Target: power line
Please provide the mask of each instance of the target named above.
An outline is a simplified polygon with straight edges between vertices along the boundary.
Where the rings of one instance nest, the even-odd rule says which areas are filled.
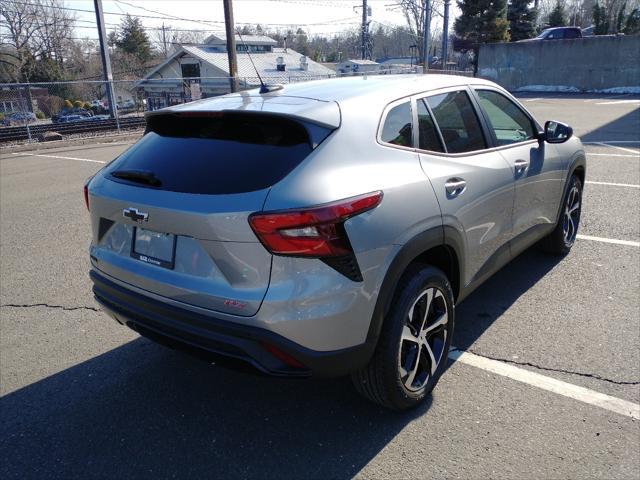
[[[123,17],[127,15],[142,18],[165,20],[169,19],[204,24],[224,24],[223,21],[193,19],[175,16],[163,12],[163,16],[159,16],[139,14],[134,14],[111,12],[105,12],[102,14]],[[347,20],[353,20],[352,16],[349,17],[320,22],[310,22],[306,23],[302,22],[292,23],[273,23],[251,22],[238,22],[239,25],[255,25],[259,24],[265,26],[297,27],[323,25],[334,25]],[[52,8],[69,11],[89,13],[96,13],[92,10],[57,6]],[[12,4],[26,6],[39,6],[38,4],[25,1],[20,1],[12,0]],[[144,8],[146,7],[134,6],[137,8]]]

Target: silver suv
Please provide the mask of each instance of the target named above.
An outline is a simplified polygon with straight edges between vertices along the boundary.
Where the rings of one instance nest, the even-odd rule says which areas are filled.
[[[145,137],[95,175],[85,186],[85,199],[92,219],[91,274],[96,301],[117,321],[156,341],[200,354],[247,363],[267,374],[287,377],[352,375],[355,387],[368,398],[393,410],[417,406],[433,388],[445,368],[454,328],[454,305],[511,259],[537,241],[552,253],[567,254],[576,239],[586,167],[584,150],[569,126],[549,121],[543,129],[513,97],[494,83],[472,78],[432,75],[340,79],[297,84],[264,94],[252,90],[148,113]]]

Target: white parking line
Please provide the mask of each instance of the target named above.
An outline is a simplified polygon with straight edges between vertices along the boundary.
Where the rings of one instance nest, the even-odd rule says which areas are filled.
[[[614,157],[635,158],[639,158],[640,156],[640,151],[637,155],[621,154],[600,153],[595,153],[587,152],[588,157],[595,156]]]
[[[596,105],[607,105],[628,104],[640,104],[640,100],[634,99],[630,99],[632,100],[618,100],[614,101],[600,102],[596,103]]]
[[[589,181],[584,182],[587,184],[599,185],[612,186],[621,187],[640,188],[640,185],[633,184],[615,183],[609,182]]]
[[[578,234],[576,237],[577,239],[593,241],[629,246],[640,247],[640,242],[625,240],[621,240],[608,238],[591,236]]]
[[[528,102],[532,102],[542,100],[542,98],[533,98],[531,99],[526,99],[523,101]]]
[[[640,154],[640,151],[634,150],[627,148],[622,147],[614,145],[611,145],[604,142],[599,142],[598,145],[614,148],[619,150],[627,152]]]
[[[636,419],[640,419],[640,405],[635,403],[631,402],[578,386],[549,377],[502,362],[479,356],[471,353],[453,349],[449,354],[450,359],[521,382],[526,384],[602,408],[606,410]]]
[[[608,140],[604,141],[585,141],[581,143],[586,144],[601,144],[603,143],[608,145],[613,144],[640,144],[640,140]]]
[[[29,156],[49,158],[62,159],[68,160],[79,161],[94,163],[103,164],[107,163],[106,161],[102,161],[82,158],[72,157],[54,155],[42,154],[38,154],[18,152],[12,152],[12,155],[23,156]]]

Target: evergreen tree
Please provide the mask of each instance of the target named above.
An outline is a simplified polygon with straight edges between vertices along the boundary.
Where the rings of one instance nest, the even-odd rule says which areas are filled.
[[[636,34],[640,33],[640,8],[636,8],[631,11],[627,17],[625,25],[623,32],[626,34]]]
[[[511,41],[516,41],[531,38],[535,36],[536,29],[535,27],[537,16],[537,12],[535,8],[530,8],[529,5],[532,2],[529,0],[512,0],[508,7],[508,15],[510,38]]]
[[[457,36],[464,43],[468,42],[473,45],[474,57],[474,66],[477,70],[477,60],[480,44],[494,42],[503,42],[509,40],[509,23],[506,18],[507,0],[458,0],[457,4],[462,14],[455,20],[454,29]]]
[[[136,57],[143,63],[148,61],[152,56],[151,47],[148,36],[139,18],[131,16],[127,14],[123,19],[120,28],[115,44],[117,48]]]
[[[596,3],[593,8],[594,31],[594,35],[607,35],[609,28],[609,23],[607,14],[606,10],[604,6],[600,6],[599,3]]]
[[[559,27],[567,25],[566,17],[566,13],[564,9],[563,3],[559,0],[557,0],[556,4],[554,8],[551,12],[549,16],[548,22],[550,27]]]
[[[457,4],[462,14],[455,20],[454,27],[456,34],[463,39],[472,40],[477,44],[493,42],[509,41],[508,25],[509,26],[506,16],[507,3],[506,0],[458,0]]]
[[[625,12],[627,4],[626,1],[625,1],[619,10],[616,19],[615,29],[615,33],[618,33],[623,31],[625,16]]]

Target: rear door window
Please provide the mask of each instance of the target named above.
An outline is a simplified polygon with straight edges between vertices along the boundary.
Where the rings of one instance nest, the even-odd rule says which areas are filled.
[[[577,30],[573,29],[566,29],[564,32],[564,38],[567,39],[574,39],[579,37],[579,34]]]
[[[388,143],[401,146],[409,147],[413,146],[412,133],[412,122],[411,103],[407,101],[390,109],[385,118],[381,136],[381,141]]]
[[[487,147],[480,123],[473,106],[466,92],[462,91],[456,91],[428,97],[427,100],[443,138],[448,153],[460,153],[481,150]]]
[[[477,93],[481,107],[484,111],[497,140],[497,144],[501,146],[531,140],[535,138],[533,124],[531,120],[516,104],[506,97],[498,92],[487,90],[477,90]]]
[[[444,150],[441,141],[425,99],[420,99],[415,103],[417,104],[418,124],[419,146],[420,149],[436,152],[443,152]]]
[[[230,194],[260,190],[271,186],[283,178],[307,157],[313,149],[307,129],[299,122],[279,116],[230,112],[218,113],[186,112],[182,114],[167,114],[148,117],[147,132],[142,139],[110,165],[107,171],[112,174],[110,180],[170,191],[201,194]],[[115,172],[150,174],[157,181],[150,185],[126,179],[126,175],[112,176]]]

